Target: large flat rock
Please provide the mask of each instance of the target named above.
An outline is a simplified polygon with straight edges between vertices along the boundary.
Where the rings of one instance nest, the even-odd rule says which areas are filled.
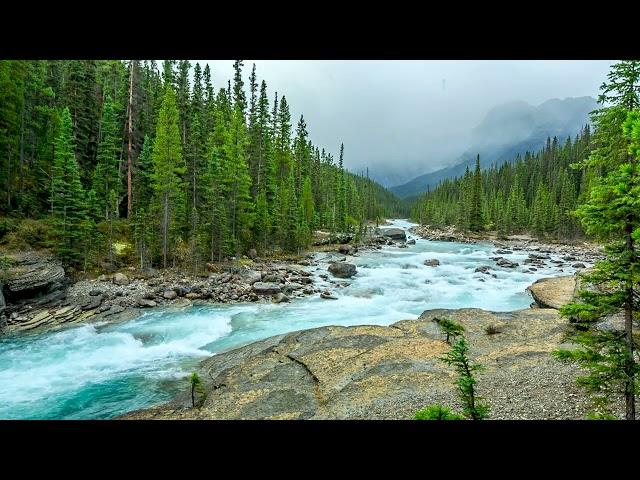
[[[481,362],[486,368],[479,383],[482,394],[494,399],[494,404],[507,403],[506,407],[498,408],[493,418],[548,418],[550,411],[567,401],[565,387],[556,385],[563,376],[557,369],[569,369],[549,355],[561,342],[567,322],[552,309],[530,309],[513,312],[496,313],[477,309],[428,310],[419,319],[401,321],[389,326],[324,327],[275,336],[208,358],[200,366],[207,394],[202,408],[190,408],[191,399],[185,382],[185,392],[169,404],[127,414],[122,418],[139,419],[342,419],[365,418],[410,418],[416,410],[430,403],[441,403],[457,407],[454,370],[438,359],[450,348],[433,319],[447,317],[459,322],[465,327],[472,360]],[[518,396],[524,390],[544,398],[538,402],[512,399],[504,389],[504,382],[514,382],[525,387],[515,387]],[[541,364],[544,382],[529,378]],[[488,325],[498,329],[500,333],[490,335],[486,333]],[[572,386],[575,380],[570,375],[565,383]],[[577,413],[571,404],[569,418]]]
[[[528,288],[537,304],[544,308],[558,309],[573,300],[576,287],[576,280],[574,275],[566,276],[540,279],[530,286]]]

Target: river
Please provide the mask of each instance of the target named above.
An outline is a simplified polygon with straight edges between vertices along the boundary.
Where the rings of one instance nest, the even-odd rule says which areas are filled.
[[[324,300],[318,296],[299,298],[283,304],[255,304],[211,305],[157,309],[126,322],[117,324],[86,324],[59,331],[0,338],[0,419],[104,419],[166,401],[188,386],[186,377],[204,357],[280,333],[329,325],[390,324],[403,319],[415,319],[426,309],[475,307],[496,311],[509,311],[528,307],[532,301],[525,288],[539,278],[571,273],[574,269],[565,267],[563,274],[551,267],[527,274],[522,264],[527,252],[517,252],[503,256],[522,265],[514,269],[496,268],[497,279],[474,271],[477,266],[495,264],[489,258],[495,249],[492,245],[426,241],[409,235],[418,241],[404,250],[391,245],[374,252],[363,252],[352,260],[358,267],[357,276],[347,280],[348,286],[337,288],[317,276],[326,273],[326,265],[306,267],[314,276],[315,286],[331,288],[338,300]],[[436,268],[424,266],[423,261],[435,257],[442,263]],[[407,229],[413,224],[403,220],[394,220],[394,226]]]

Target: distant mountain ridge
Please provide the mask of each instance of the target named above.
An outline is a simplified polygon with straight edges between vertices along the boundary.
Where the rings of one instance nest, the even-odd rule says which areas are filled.
[[[571,97],[564,99],[551,99],[535,107],[523,101],[512,102],[498,106],[489,111],[482,122],[471,133],[471,148],[462,153],[452,165],[417,177],[404,184],[391,187],[389,189],[401,198],[407,198],[416,196],[438,185],[442,180],[463,175],[466,167],[473,165],[476,154],[480,153],[481,167],[485,168],[495,163],[514,160],[517,155],[541,148],[549,137],[564,141],[567,136],[574,136],[590,121],[589,113],[598,107],[595,98],[588,97]]]

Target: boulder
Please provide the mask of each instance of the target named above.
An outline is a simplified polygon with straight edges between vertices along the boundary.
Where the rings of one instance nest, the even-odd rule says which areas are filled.
[[[436,267],[440,265],[440,261],[437,259],[428,259],[423,262],[425,266]]]
[[[92,296],[104,295],[104,291],[100,289],[93,289],[89,291],[89,295]]]
[[[338,300],[338,297],[334,296],[331,291],[325,291],[321,293],[320,297],[324,299],[327,299]]]
[[[583,263],[580,262],[572,264],[573,269],[574,268],[579,268],[581,269],[586,268],[585,264]]]
[[[197,299],[201,297],[201,295],[197,293],[193,292],[192,292],[185,294],[185,298],[189,299],[190,300]]]
[[[515,262],[513,262],[504,258],[500,258],[497,262],[496,261],[497,265],[505,268],[514,268],[518,266],[519,266],[519,264]]]
[[[274,283],[261,282],[257,282],[253,284],[252,289],[253,292],[259,295],[271,295],[281,293],[281,289],[280,286]]]
[[[285,303],[290,301],[289,297],[288,297],[282,293],[277,293],[272,296],[272,302],[275,303]]]
[[[283,276],[276,273],[266,273],[262,278],[262,282],[269,283],[282,283],[284,282],[284,278]]]
[[[405,230],[397,228],[387,228],[383,229],[379,229],[378,233],[385,237],[389,238],[393,240],[406,240],[406,234]]]
[[[151,278],[156,277],[160,274],[159,273],[156,269],[151,267],[147,267],[141,271],[142,276],[145,278]]]
[[[261,273],[254,270],[244,269],[239,272],[238,276],[241,281],[250,285],[252,285],[257,282],[261,281]]]
[[[177,298],[178,295],[175,290],[169,289],[164,291],[163,296],[165,299],[172,300],[176,298]]]
[[[295,282],[289,282],[284,285],[284,292],[286,293],[290,293],[294,291],[299,290],[303,288],[303,285]]]
[[[499,249],[495,251],[495,253],[500,255],[507,254],[512,254],[513,252],[509,250]]]
[[[119,285],[126,285],[130,282],[129,281],[128,277],[122,273],[117,273],[113,276],[112,280],[114,284]]]
[[[171,288],[173,289],[178,296],[183,297],[189,293],[191,292],[192,288],[189,286],[182,285],[178,285]]]
[[[145,298],[139,298],[137,301],[138,306],[142,308],[151,308],[157,306],[157,303],[153,300]]]
[[[476,268],[473,272],[478,273],[489,274],[489,270],[490,270],[493,268],[489,266],[484,265],[486,266],[481,266]]]
[[[415,239],[411,239],[406,242],[407,245],[414,245],[416,244],[416,240]]]
[[[328,269],[331,274],[335,277],[342,278],[349,278],[356,274],[357,270],[355,265],[350,263],[342,262],[335,262],[330,265]]]
[[[251,259],[253,260],[257,258],[257,253],[256,249],[252,248],[247,252],[247,256]]]
[[[92,296],[88,297],[85,301],[80,303],[80,307],[83,311],[96,309],[100,306],[103,300],[103,299],[102,295],[98,295],[96,296]]]
[[[544,308],[558,309],[562,306],[572,301],[574,294],[576,283],[575,276],[569,276],[546,278],[541,279],[535,282],[527,288],[538,305]]]
[[[351,247],[348,245],[340,245],[337,250],[340,253],[345,254],[349,254]]]

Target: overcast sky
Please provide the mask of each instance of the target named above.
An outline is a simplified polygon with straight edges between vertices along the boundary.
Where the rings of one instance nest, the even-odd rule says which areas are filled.
[[[303,113],[313,143],[337,155],[341,141],[345,143],[345,166],[351,170],[357,172],[369,165],[370,170],[390,165],[402,169],[411,177],[450,163],[464,148],[460,141],[485,115],[492,107],[509,101],[522,100],[535,105],[552,98],[596,96],[612,61],[436,61],[273,60],[244,60],[245,85],[254,62],[259,80],[266,80],[271,103],[275,91],[287,97],[294,127]],[[215,89],[225,86],[233,74],[233,60],[199,60],[210,64]]]

